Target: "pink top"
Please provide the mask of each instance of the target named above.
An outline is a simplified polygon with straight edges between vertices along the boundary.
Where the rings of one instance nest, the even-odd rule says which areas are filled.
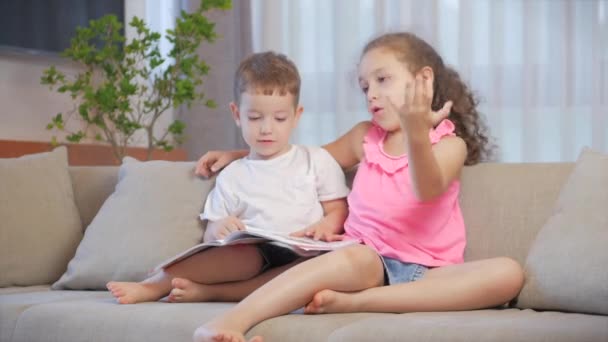
[[[407,155],[393,157],[384,152],[383,143],[387,132],[374,124],[364,136],[364,157],[358,168],[348,200],[350,214],[345,223],[346,236],[357,239],[376,250],[379,254],[406,262],[415,263],[433,267],[463,262],[463,255],[466,242],[465,228],[458,200],[460,181],[456,179],[442,195],[430,201],[422,202],[417,199],[410,184],[408,161]],[[454,124],[446,119],[429,133],[431,143],[435,145],[443,136],[454,136]]]

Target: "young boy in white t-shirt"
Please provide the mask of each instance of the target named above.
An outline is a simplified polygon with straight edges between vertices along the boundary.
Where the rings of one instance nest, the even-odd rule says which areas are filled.
[[[343,172],[335,160],[323,148],[292,145],[288,140],[303,111],[299,103],[300,77],[295,64],[281,54],[266,52],[251,55],[241,63],[235,75],[234,88],[234,101],[230,106],[233,117],[250,149],[248,156],[232,163],[217,176],[215,187],[208,196],[201,218],[209,221],[204,236],[205,241],[221,239],[231,232],[248,227],[304,235],[327,241],[339,240],[347,213],[346,197],[348,193]],[[120,304],[127,304],[158,300],[168,295],[171,302],[205,301],[238,301],[281,272],[302,260],[288,249],[264,243],[212,248],[189,257],[140,282],[110,282],[106,285]]]

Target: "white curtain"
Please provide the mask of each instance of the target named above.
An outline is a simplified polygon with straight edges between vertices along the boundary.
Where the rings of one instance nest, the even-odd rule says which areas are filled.
[[[382,33],[403,30],[412,31],[432,44],[443,57],[446,63],[455,67],[479,97],[481,110],[499,149],[497,160],[511,162],[574,161],[584,145],[608,153],[608,0],[290,0],[255,0],[251,2],[253,50],[258,51],[272,49],[286,54],[296,62],[303,78],[302,101],[305,111],[294,139],[296,143],[317,145],[329,142],[345,132],[357,122],[368,118],[364,99],[356,83],[356,67],[362,47],[370,39]]]

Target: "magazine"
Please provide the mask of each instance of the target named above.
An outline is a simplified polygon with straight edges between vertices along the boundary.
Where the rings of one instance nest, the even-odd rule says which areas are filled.
[[[328,242],[324,241],[320,241],[305,237],[293,237],[286,233],[265,230],[246,227],[246,230],[232,232],[223,239],[205,242],[196,245],[163,262],[155,267],[151,272],[156,272],[169,266],[192,255],[212,247],[217,247],[242,244],[251,244],[267,242],[290,249],[299,255],[305,257],[316,256],[322,252],[334,250],[358,243],[358,240],[347,240]]]

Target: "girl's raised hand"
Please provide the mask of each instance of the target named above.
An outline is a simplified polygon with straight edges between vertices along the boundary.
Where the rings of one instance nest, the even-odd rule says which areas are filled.
[[[449,116],[452,106],[452,101],[447,101],[442,108],[437,111],[431,110],[432,98],[432,82],[429,78],[424,78],[420,75],[417,75],[413,83],[407,83],[405,86],[404,104],[400,107],[395,106],[393,102],[388,98],[389,105],[394,112],[396,112],[405,127],[421,127],[429,130],[437,125],[443,120]]]

